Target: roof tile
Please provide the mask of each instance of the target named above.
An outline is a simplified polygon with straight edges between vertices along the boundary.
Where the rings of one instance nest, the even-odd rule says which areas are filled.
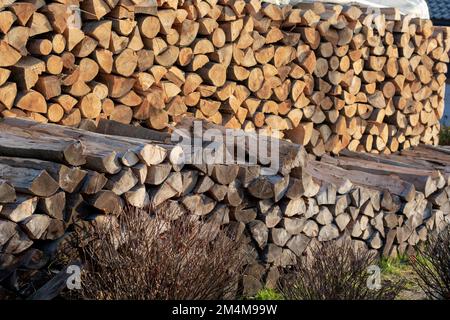
[[[430,14],[431,19],[435,19],[450,20],[450,0],[427,0],[429,8]]]

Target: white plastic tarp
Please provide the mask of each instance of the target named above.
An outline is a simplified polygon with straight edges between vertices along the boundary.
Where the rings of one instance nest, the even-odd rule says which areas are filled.
[[[398,8],[403,15],[410,14],[416,17],[419,17],[425,19],[429,19],[429,12],[427,4],[425,0],[355,0],[351,1],[345,0],[315,0],[321,2],[343,4],[360,4],[363,6],[377,8],[386,8],[391,7]],[[262,0],[265,2],[280,4],[294,4],[304,2],[314,2],[310,0]]]

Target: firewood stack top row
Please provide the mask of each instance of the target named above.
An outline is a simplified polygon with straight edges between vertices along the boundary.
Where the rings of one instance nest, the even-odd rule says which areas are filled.
[[[267,174],[268,164],[188,164],[181,161],[180,145],[172,143],[170,135],[109,120],[100,120],[95,132],[20,119],[7,118],[0,121],[0,292],[16,290],[23,296],[31,295],[37,286],[33,281],[46,271],[46,266],[50,259],[67,248],[73,236],[73,230],[91,230],[92,226],[114,221],[124,206],[162,208],[170,221],[188,215],[209,230],[224,230],[231,236],[242,239],[249,250],[248,265],[243,278],[243,288],[247,295],[264,286],[273,287],[279,275],[279,268],[291,265],[314,243],[332,240],[350,239],[356,247],[374,250],[387,257],[410,252],[414,246],[450,223],[450,148],[422,145],[392,155],[375,155],[347,151],[339,157],[323,156],[320,161],[307,154],[302,146],[279,140],[280,159],[278,171]],[[249,154],[247,145],[254,144],[255,134],[246,133],[247,146],[223,144],[223,148],[230,151],[240,147]],[[224,132],[224,128],[204,121],[202,126]],[[193,121],[185,121],[180,124],[181,129],[192,130]]]
[[[109,119],[128,124],[136,121],[155,130],[165,130],[171,122],[179,122],[182,116],[189,115],[231,128],[239,128],[281,138],[285,137],[303,145],[314,154],[337,153],[344,149],[387,154],[423,143],[436,145],[444,108],[443,100],[450,43],[448,28],[434,27],[430,21],[400,15],[397,9],[381,9],[314,3],[279,6],[254,0],[159,0],[155,2],[139,0],[72,0],[68,1],[12,0],[2,3],[0,10],[0,110],[3,117],[27,117],[39,121],[78,127],[82,119]]]

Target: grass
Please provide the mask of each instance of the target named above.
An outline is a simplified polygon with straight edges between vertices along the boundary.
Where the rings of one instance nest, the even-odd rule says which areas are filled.
[[[252,296],[252,300],[284,300],[283,296],[280,293],[273,289],[265,289],[267,288],[260,290],[253,298]]]
[[[388,275],[394,275],[398,276],[403,274],[408,268],[410,268],[409,262],[409,258],[406,256],[400,256],[396,258],[387,258],[383,257],[380,261],[380,265],[379,265],[381,269],[383,274]]]
[[[416,254],[415,259],[419,262],[429,266],[432,266],[432,262],[426,257],[422,255],[418,254]]]
[[[396,258],[380,258],[379,264],[382,274],[382,282],[389,282],[394,280],[403,279],[404,283],[404,289],[399,295],[396,299],[407,300],[420,300],[425,298],[423,290],[419,287],[418,282],[418,277],[413,268],[409,256],[403,255]],[[415,257],[418,259],[425,259],[418,255]]]

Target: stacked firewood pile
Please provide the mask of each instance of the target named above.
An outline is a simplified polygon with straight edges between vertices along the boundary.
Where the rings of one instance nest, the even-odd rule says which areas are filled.
[[[267,171],[268,164],[183,164],[180,146],[171,142],[170,135],[147,129],[101,120],[96,132],[18,119],[5,119],[0,122],[0,282],[7,283],[18,281],[26,268],[35,269],[44,266],[48,258],[61,249],[70,237],[71,226],[87,226],[116,217],[125,205],[157,208],[165,205],[173,215],[170,219],[176,219],[185,214],[191,215],[206,225],[226,230],[235,237],[244,239],[253,254],[244,279],[244,288],[250,292],[264,285],[272,286],[278,277],[278,267],[291,265],[312,243],[347,238],[353,239],[355,246],[376,250],[385,255],[403,254],[432,233],[443,228],[450,218],[450,183],[448,169],[450,162],[450,150],[443,147],[420,146],[408,151],[390,156],[350,153],[334,158],[323,156],[320,162],[305,154],[304,147],[280,140],[280,158],[278,171]],[[192,130],[192,122],[184,121],[180,126],[188,130]],[[205,128],[224,129],[211,123],[203,122]],[[255,136],[248,133],[249,142]]]
[[[278,137],[286,137],[305,146],[317,155],[344,150],[389,153],[422,143],[438,144],[439,120],[442,116],[445,76],[448,60],[449,34],[446,28],[433,27],[431,21],[400,15],[396,9],[383,9],[377,12],[354,6],[325,5],[320,3],[280,7],[255,0],[158,0],[156,5],[144,0],[22,1],[11,0],[0,3],[0,110],[3,117],[28,117],[38,121],[77,126],[82,118],[98,120],[106,118],[126,123],[138,121],[153,129],[162,130],[181,116],[187,114],[232,128],[240,128]]]

